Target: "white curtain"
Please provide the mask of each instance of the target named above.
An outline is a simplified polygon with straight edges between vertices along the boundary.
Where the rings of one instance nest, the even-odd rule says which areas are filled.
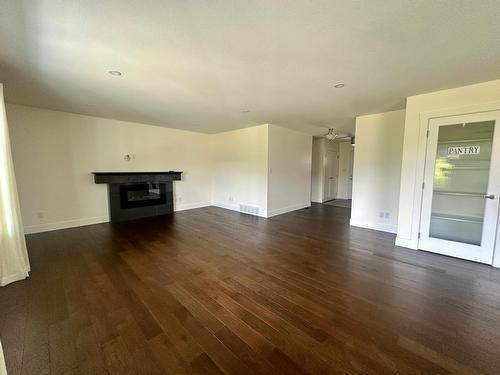
[[[7,375],[6,365],[5,362],[3,354],[2,346],[0,340],[0,375]]]
[[[19,280],[26,278],[30,269],[29,262],[24,235],[23,225],[21,220],[19,203],[18,198],[13,166],[3,92],[3,87],[0,83],[0,286]]]

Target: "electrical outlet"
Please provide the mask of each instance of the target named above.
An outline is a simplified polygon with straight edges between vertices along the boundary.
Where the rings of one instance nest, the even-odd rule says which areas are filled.
[[[229,195],[228,199],[230,202],[234,202],[234,197],[230,196]]]
[[[384,215],[384,217],[385,219],[389,219],[390,217],[390,213],[389,212],[385,212]]]
[[[37,212],[37,213],[36,215],[38,219],[43,219],[44,217],[44,212]]]

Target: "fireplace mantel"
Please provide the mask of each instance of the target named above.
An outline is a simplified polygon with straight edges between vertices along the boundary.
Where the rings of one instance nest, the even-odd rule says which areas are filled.
[[[132,183],[149,182],[153,183],[170,181],[181,180],[181,174],[184,172],[176,171],[160,171],[154,172],[148,171],[150,172],[91,172],[94,176],[94,182],[97,184],[115,184]]]
[[[108,193],[110,218],[112,222],[130,220],[153,216],[164,215],[173,213],[174,208],[173,203],[173,181],[180,180],[182,172],[176,171],[149,171],[147,172],[93,172],[95,184],[108,184]]]

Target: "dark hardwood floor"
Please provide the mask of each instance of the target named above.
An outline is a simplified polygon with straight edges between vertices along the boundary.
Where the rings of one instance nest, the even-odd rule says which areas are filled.
[[[500,373],[500,271],[486,266],[437,255],[393,247],[395,236],[348,226],[349,209],[319,205],[312,207],[266,220],[217,208],[206,208],[180,212],[172,216],[118,224],[102,224],[27,236],[32,269],[29,279],[0,288],[0,328],[9,374],[185,374],[237,374],[440,373]]]

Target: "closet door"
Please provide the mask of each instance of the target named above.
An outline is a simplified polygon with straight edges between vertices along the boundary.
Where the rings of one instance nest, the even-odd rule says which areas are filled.
[[[420,249],[488,264],[492,263],[498,217],[500,185],[500,131],[499,127],[500,111],[438,118],[429,120],[427,149],[419,245]]]

